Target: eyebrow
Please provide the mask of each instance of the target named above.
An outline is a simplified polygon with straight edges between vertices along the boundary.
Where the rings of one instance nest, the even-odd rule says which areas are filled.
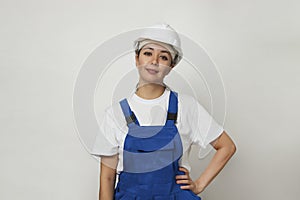
[[[165,50],[161,50],[160,52],[162,53],[166,53],[171,54],[170,52]],[[146,47],[142,49],[148,49],[153,50],[155,49],[150,47]]]

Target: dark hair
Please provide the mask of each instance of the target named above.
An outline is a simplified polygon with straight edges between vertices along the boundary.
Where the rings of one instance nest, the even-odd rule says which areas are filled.
[[[139,56],[141,49],[136,49],[135,52],[136,55]]]

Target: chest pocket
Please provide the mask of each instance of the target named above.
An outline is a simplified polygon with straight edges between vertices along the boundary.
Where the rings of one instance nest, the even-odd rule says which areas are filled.
[[[182,148],[179,133],[172,138],[142,138],[128,137],[126,146],[129,148],[125,148],[123,153],[124,159],[124,171],[136,173],[143,173],[157,170],[165,167],[171,165],[175,161],[181,157],[182,153]]]
[[[146,139],[140,139],[134,142],[135,144],[135,148],[137,153],[152,153],[158,151],[173,151],[175,147],[174,142],[171,138],[171,140],[163,140],[148,138]]]
[[[154,171],[160,169],[169,165],[176,160],[175,151],[175,146],[173,140],[169,141],[166,145],[159,148],[159,145],[155,144],[159,141],[152,139],[138,139],[136,140],[131,140],[130,144],[134,146],[134,151],[129,151],[124,149],[123,155],[124,157],[124,171],[135,173],[142,173]]]

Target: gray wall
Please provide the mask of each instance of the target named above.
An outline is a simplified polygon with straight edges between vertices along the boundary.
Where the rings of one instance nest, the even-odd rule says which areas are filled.
[[[0,19],[1,23],[0,40],[0,100],[1,104],[0,149],[1,160],[0,171],[0,199],[65,200],[97,199],[99,169],[97,160],[88,154],[85,142],[76,130],[72,107],[72,97],[75,80],[83,63],[93,50],[106,40],[127,31],[162,21],[168,22],[178,31],[204,47],[216,65],[223,79],[227,97],[225,127],[237,144],[238,149],[237,153],[216,179],[202,194],[203,199],[216,200],[284,199],[293,200],[299,197],[300,174],[299,176],[300,158],[298,150],[300,125],[299,120],[300,81],[299,77],[300,71],[299,64],[300,40],[299,1],[273,1],[269,0],[255,1],[170,1],[142,1],[138,0],[118,1],[70,1],[64,0],[42,1],[35,0],[19,1],[0,0]],[[212,152],[205,159],[196,160],[197,151],[193,150],[191,158],[194,167],[192,173],[193,177],[198,176],[212,156]],[[210,106],[204,101],[204,106]]]

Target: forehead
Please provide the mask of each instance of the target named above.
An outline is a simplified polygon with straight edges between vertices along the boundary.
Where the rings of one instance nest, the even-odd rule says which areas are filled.
[[[161,51],[168,53],[170,53],[168,49],[163,46],[156,43],[148,43],[150,44],[145,44],[147,45],[143,46],[141,50],[146,49],[156,50]]]

